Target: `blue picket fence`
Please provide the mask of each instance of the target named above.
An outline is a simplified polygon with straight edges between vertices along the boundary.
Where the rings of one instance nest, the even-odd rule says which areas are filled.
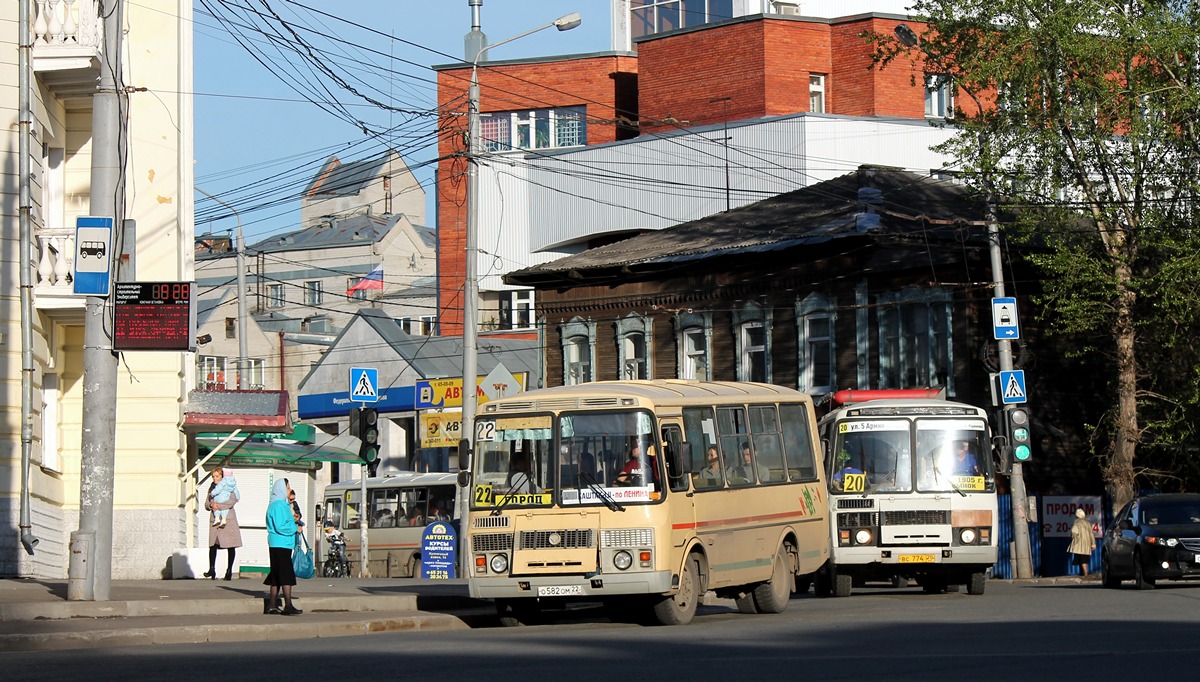
[[[1071,558],[1067,551],[1069,544],[1069,538],[1043,538],[1041,523],[1028,522],[1033,567],[1035,576],[1046,577],[1072,575],[1080,575],[1079,568],[1071,564]],[[1006,494],[998,496],[999,513],[998,534],[998,560],[993,569],[993,577],[1001,579],[1011,579],[1015,577],[1013,558],[1013,549],[1014,530],[1011,495]],[[1089,572],[1098,573],[1100,569],[1100,540],[1097,538],[1097,549],[1093,552],[1089,565]],[[1108,527],[1110,521],[1108,510],[1109,505],[1105,503],[1101,505],[1104,510],[1104,527]],[[1040,496],[1031,496],[1030,500],[1036,500],[1038,509],[1042,508]]]

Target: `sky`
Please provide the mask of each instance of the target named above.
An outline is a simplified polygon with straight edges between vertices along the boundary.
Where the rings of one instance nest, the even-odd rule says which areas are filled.
[[[238,211],[248,243],[299,227],[299,200],[288,198],[299,193],[331,154],[348,161],[379,153],[389,145],[399,149],[427,192],[427,224],[433,224],[432,163],[437,154],[435,132],[436,73],[429,67],[463,61],[463,37],[472,27],[468,0],[194,0],[194,64],[195,184]],[[611,50],[610,0],[483,0],[480,26],[491,44],[522,33],[571,12],[580,12],[583,25],[566,33],[548,29],[496,48],[487,57],[497,60]],[[198,192],[196,198],[196,234],[232,231],[237,224],[232,212]]]

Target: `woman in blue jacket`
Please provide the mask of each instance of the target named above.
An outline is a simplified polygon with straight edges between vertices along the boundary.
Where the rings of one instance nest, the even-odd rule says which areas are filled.
[[[287,479],[275,480],[266,514],[266,525],[268,537],[270,571],[263,583],[271,588],[264,614],[300,615],[302,611],[294,607],[292,600],[292,588],[296,583],[296,577],[293,569],[292,554],[295,547],[297,528],[292,507],[288,500],[290,489]],[[278,604],[278,598],[281,587],[285,605],[281,611]]]

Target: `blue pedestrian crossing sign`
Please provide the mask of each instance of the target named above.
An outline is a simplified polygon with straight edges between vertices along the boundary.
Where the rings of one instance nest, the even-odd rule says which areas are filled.
[[[370,403],[379,402],[378,377],[378,369],[372,368],[351,367],[350,372],[350,400],[354,402]]]
[[[1013,370],[999,372],[1002,399],[1002,403],[1007,404],[1019,404],[1027,402],[1027,396],[1025,380],[1023,370]]]
[[[1016,301],[1014,297],[997,297],[992,299],[992,312],[994,327],[994,338],[998,340],[1015,340],[1020,338]]]

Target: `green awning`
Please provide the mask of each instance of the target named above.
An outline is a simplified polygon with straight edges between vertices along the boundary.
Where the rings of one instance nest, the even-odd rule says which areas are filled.
[[[198,454],[201,460],[212,456],[212,460],[224,466],[282,466],[315,470],[325,462],[360,462],[356,440],[345,434],[333,438],[322,444],[312,444],[284,438],[257,437],[253,434],[236,436],[221,449],[221,445],[230,435],[226,433],[200,433],[196,438]]]

